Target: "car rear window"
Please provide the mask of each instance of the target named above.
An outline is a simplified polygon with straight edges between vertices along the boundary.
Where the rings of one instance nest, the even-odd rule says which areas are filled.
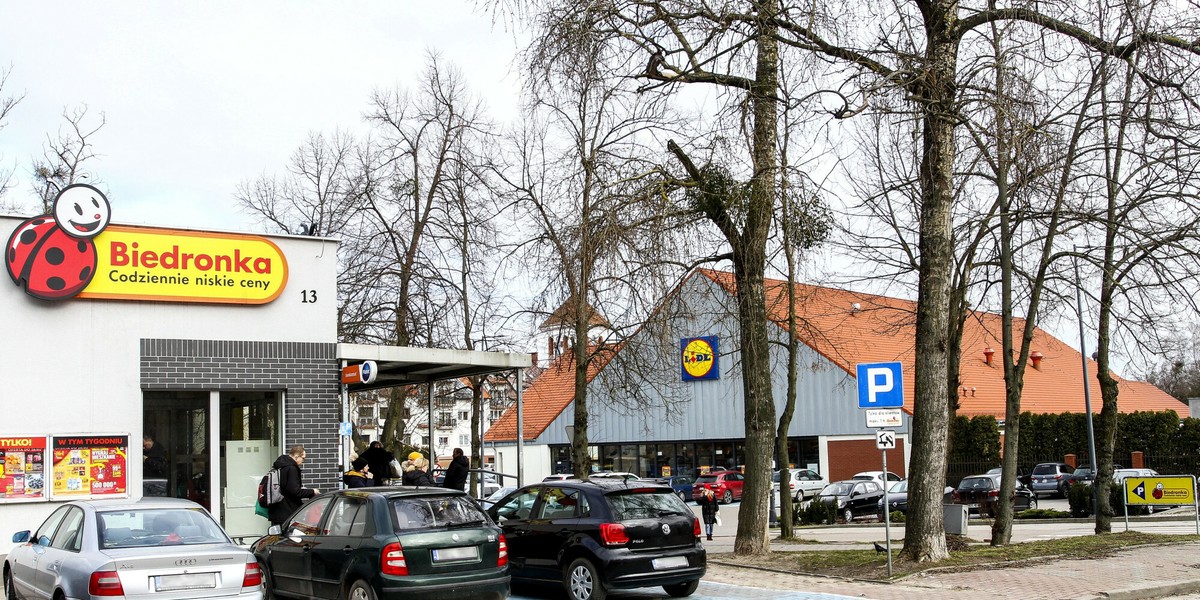
[[[102,548],[134,547],[223,543],[231,542],[217,524],[203,510],[185,509],[138,509],[101,512],[97,514],[99,529],[99,543]]]
[[[967,478],[963,479],[959,486],[959,489],[969,490],[970,489],[986,489],[990,490],[994,487],[992,479],[987,477],[978,477],[974,478]]]
[[[638,519],[657,518],[672,514],[692,514],[690,509],[670,490],[635,490],[615,492],[607,494],[605,498],[614,517],[618,521]]]
[[[697,484],[710,484],[718,482],[718,477],[714,475],[704,475],[697,478],[696,481]]]
[[[487,522],[487,516],[466,496],[416,496],[393,498],[390,503],[397,530],[425,529],[470,524],[482,524]]]
[[[1033,473],[1034,475],[1038,475],[1057,474],[1058,467],[1054,464],[1044,464],[1035,466]]]

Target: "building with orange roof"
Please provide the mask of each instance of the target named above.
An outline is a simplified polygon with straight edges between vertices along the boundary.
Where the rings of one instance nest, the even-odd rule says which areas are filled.
[[[714,467],[735,468],[744,463],[744,421],[734,277],[730,272],[701,269],[690,273],[661,304],[655,318],[614,352],[611,360],[592,364],[588,372],[589,439],[594,469],[628,471],[647,476],[698,474]],[[858,402],[857,364],[901,362],[904,381],[912,381],[916,304],[912,301],[825,287],[797,284],[797,338],[800,343],[796,410],[788,433],[791,465],[814,469],[834,481],[864,470],[879,470],[881,456]],[[573,421],[574,379],[573,358],[565,353],[551,362],[524,393],[525,478],[570,470],[567,428]],[[1005,417],[1005,389],[1002,366],[996,350],[1000,347],[1000,315],[972,312],[963,333],[958,415],[992,415],[1002,422]],[[1084,412],[1081,353],[1039,328],[1032,341],[1033,360],[1026,373],[1022,409],[1034,413]],[[773,388],[778,415],[786,397],[787,282],[769,279],[765,283],[769,319],[780,326],[771,329]],[[1121,412],[1172,410],[1186,415],[1187,406],[1150,384],[1119,379]],[[486,434],[489,445],[496,447],[500,470],[515,462],[516,410],[507,410]],[[909,460],[909,420],[915,400],[912,385],[904,385],[902,426],[896,428],[897,448],[888,452],[889,469],[903,476]],[[712,339],[712,367],[704,378],[689,378],[689,340]],[[1093,399],[1099,399],[1095,362],[1088,359]],[[636,361],[639,372],[632,378],[626,368]],[[627,354],[641,360],[624,360]]]

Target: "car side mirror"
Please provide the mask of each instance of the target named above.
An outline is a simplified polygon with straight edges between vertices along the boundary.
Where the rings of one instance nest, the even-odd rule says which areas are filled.
[[[13,534],[12,539],[12,543],[24,543],[30,540],[31,534],[31,530],[23,530],[25,531],[20,531]]]
[[[281,535],[282,529],[280,525],[272,525],[268,528],[267,533],[269,535]]]

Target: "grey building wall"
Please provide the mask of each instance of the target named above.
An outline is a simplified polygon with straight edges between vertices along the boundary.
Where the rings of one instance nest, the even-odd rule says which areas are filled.
[[[694,275],[685,282],[677,294],[664,303],[662,322],[647,324],[622,350],[618,357],[594,378],[588,387],[589,421],[589,444],[744,438],[744,405],[735,299],[706,277]],[[798,379],[796,410],[789,429],[789,436],[822,436],[871,435],[875,430],[865,427],[865,415],[858,407],[856,378],[826,357],[802,344],[796,368]],[[718,335],[720,380],[683,382],[680,375],[679,338]],[[787,378],[786,331],[770,323],[767,330],[771,337],[772,383],[777,416],[786,402]],[[573,402],[559,415],[533,443],[566,444],[565,426],[573,422]],[[901,434],[908,432],[908,418],[904,426],[896,429]],[[634,358],[621,357],[633,353]]]
[[[303,443],[306,449],[305,486],[321,489],[335,489],[340,481],[338,424],[340,400],[339,378],[340,370],[335,356],[336,343],[278,342],[165,339],[142,339],[140,343],[141,355],[141,386],[143,390],[212,391],[245,390],[281,391],[285,393],[284,409],[285,413],[284,448]]]

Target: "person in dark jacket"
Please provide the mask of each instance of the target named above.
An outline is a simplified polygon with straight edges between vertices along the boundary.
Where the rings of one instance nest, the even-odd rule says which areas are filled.
[[[143,437],[143,460],[144,467],[143,478],[166,478],[168,465],[165,451],[162,445],[157,443],[152,434],[147,433]]]
[[[705,530],[708,542],[713,540],[713,529],[716,522],[719,506],[718,501],[712,489],[706,485],[703,493],[697,504],[701,505],[702,518],[705,525]]]
[[[402,485],[421,486],[437,486],[434,480],[428,472],[429,462],[423,456],[418,454],[417,458],[408,460],[402,480]]]
[[[316,488],[307,488],[303,486],[301,467],[305,460],[306,453],[303,445],[294,445],[290,450],[288,454],[282,455],[274,462],[273,467],[280,470],[279,481],[282,500],[268,507],[269,519],[273,525],[283,526],[285,521],[300,507],[305,499],[309,499],[320,493]]]
[[[352,469],[343,474],[343,482],[347,488],[352,488],[369,487],[372,483],[369,466],[365,460],[360,457],[352,460]]]
[[[470,461],[464,454],[462,448],[454,448],[452,453],[453,457],[451,462],[446,471],[443,484],[443,487],[451,489],[464,490],[466,485],[467,480],[470,467]]]
[[[373,485],[379,486],[387,485],[391,474],[390,469],[390,463],[395,457],[393,453],[386,450],[379,441],[373,441],[368,448],[361,453],[358,457],[365,460],[368,466],[373,479]]]

